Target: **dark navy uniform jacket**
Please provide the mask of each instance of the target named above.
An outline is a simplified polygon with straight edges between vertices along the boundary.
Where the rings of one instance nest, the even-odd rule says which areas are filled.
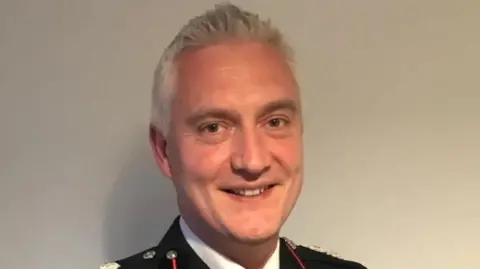
[[[159,244],[159,245],[118,261],[103,265],[100,269],[201,269],[210,269],[194,251],[187,242],[181,230],[178,216],[173,223]],[[346,260],[338,258],[324,252],[314,250],[310,248],[294,244],[294,243],[286,238],[281,238],[280,247],[280,269],[367,269],[364,266],[356,262]],[[172,258],[175,258],[175,266],[173,265]]]

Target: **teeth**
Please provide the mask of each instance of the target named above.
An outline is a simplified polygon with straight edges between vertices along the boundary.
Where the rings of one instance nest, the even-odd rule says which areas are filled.
[[[264,192],[267,188],[263,187],[265,188],[249,189],[247,189],[233,190],[234,193],[238,195],[245,196],[255,196],[260,194]]]

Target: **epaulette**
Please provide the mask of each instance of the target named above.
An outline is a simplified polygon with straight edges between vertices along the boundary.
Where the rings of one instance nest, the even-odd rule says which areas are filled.
[[[99,269],[116,269],[120,268],[120,264],[119,264],[115,262],[108,262],[110,263],[105,263],[100,266]]]
[[[317,252],[320,252],[331,256],[335,258],[342,259],[343,259],[339,254],[330,250],[325,249],[319,246],[313,245],[307,245],[309,246],[305,246],[305,247]]]
[[[99,269],[126,269],[147,268],[156,268],[158,265],[158,258],[156,254],[155,248],[150,248],[136,254],[120,260],[113,262],[106,263],[100,266]]]
[[[348,260],[341,257],[336,252],[330,251],[318,246],[305,246],[294,243],[292,240],[284,237],[285,242],[292,248],[302,261],[304,261],[309,268],[309,264],[314,268],[321,265],[329,265],[333,268],[344,269],[368,269],[360,263]]]

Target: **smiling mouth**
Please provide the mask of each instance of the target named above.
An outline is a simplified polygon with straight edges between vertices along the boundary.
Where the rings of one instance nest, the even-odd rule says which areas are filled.
[[[258,196],[267,191],[271,189],[275,186],[274,184],[264,187],[252,189],[222,189],[222,191],[235,195],[245,197],[251,197]]]

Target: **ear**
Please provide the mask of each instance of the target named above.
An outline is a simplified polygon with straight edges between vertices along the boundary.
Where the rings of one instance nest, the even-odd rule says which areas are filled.
[[[155,160],[163,175],[171,179],[172,173],[169,158],[167,154],[167,142],[166,137],[162,134],[160,130],[157,130],[155,126],[150,125],[149,136],[150,140],[150,144],[155,158]]]

